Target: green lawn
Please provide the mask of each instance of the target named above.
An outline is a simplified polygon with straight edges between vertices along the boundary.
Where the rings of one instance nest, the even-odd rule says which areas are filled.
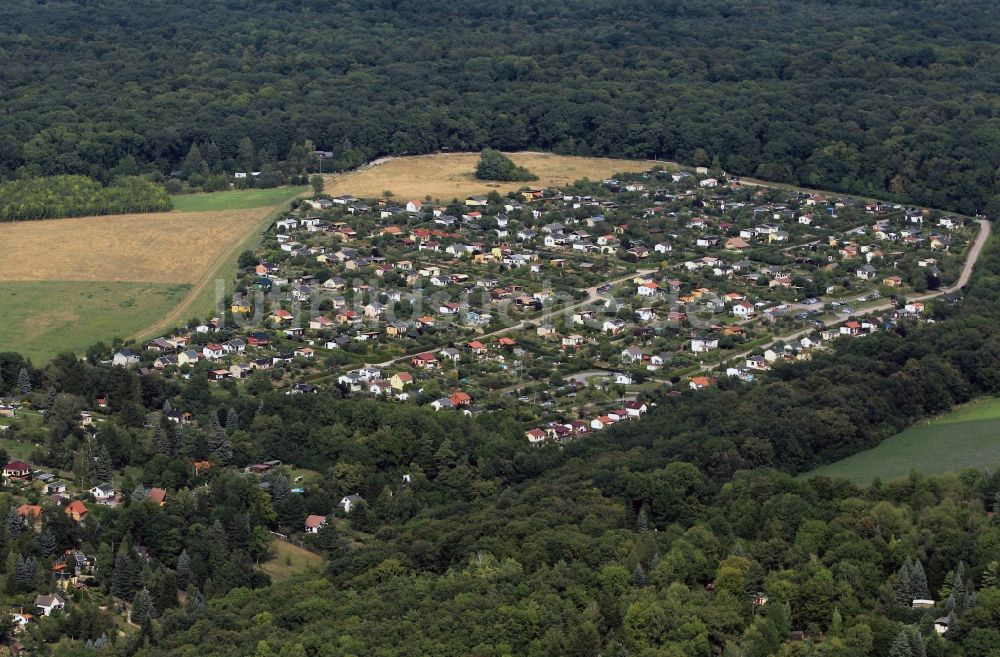
[[[317,568],[322,565],[323,559],[319,556],[302,548],[290,544],[275,538],[270,545],[276,556],[260,565],[261,570],[271,576],[272,580],[279,581],[285,580],[295,573],[311,568]]]
[[[964,405],[951,412],[928,421],[923,421],[888,439],[876,447],[807,473],[846,478],[861,485],[870,484],[876,477],[886,481],[907,477],[913,469],[928,474],[955,472],[967,467],[996,469],[1000,464],[1000,398],[988,398]]]
[[[202,212],[254,208],[280,205],[305,193],[310,189],[306,186],[295,186],[266,189],[254,189],[207,193],[184,194],[171,196],[175,211],[186,212]]]
[[[0,324],[0,350],[20,352],[39,364],[62,351],[71,350],[81,354],[96,341],[110,342],[113,338],[128,336],[161,318],[185,298],[192,287],[188,284],[62,281],[26,281],[22,282],[6,282],[0,285],[0,317],[6,318]]]

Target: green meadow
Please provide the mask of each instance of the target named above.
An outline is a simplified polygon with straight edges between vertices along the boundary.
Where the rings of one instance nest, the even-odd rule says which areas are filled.
[[[921,422],[890,438],[873,448],[810,472],[805,476],[816,475],[846,478],[857,484],[868,485],[877,478],[886,481],[907,477],[911,471],[933,474],[959,471],[964,468],[997,469],[1000,465],[1000,398],[987,398],[963,405],[946,414]]]
[[[253,208],[274,206],[282,204],[306,193],[310,188],[306,186],[288,186],[266,189],[253,189],[217,192],[174,195],[170,197],[175,211],[184,212],[204,212]]]
[[[0,334],[0,351],[14,351],[26,355],[39,365],[60,352],[70,350],[80,355],[91,345],[99,341],[109,343],[116,337],[125,337],[155,322],[168,313],[183,300],[191,289],[189,284],[69,281],[14,281],[0,284]]]

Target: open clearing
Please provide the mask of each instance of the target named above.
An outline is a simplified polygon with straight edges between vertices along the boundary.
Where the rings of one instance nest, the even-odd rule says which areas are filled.
[[[276,557],[261,564],[260,569],[267,573],[274,581],[281,581],[289,578],[293,574],[311,568],[319,568],[324,560],[319,556],[309,551],[275,538],[270,545]]]
[[[261,209],[198,213],[156,213],[1,223],[0,228],[0,244],[4,245],[5,261],[11,264],[0,270],[0,281],[59,280],[119,281],[177,283],[197,281],[233,243],[244,240],[270,211],[266,207]]]
[[[540,179],[527,182],[493,183],[474,179],[473,172],[479,157],[479,153],[453,153],[394,158],[383,163],[340,175],[327,176],[325,192],[333,195],[350,194],[360,198],[382,197],[385,191],[390,191],[397,200],[423,199],[427,196],[445,201],[464,198],[473,194],[481,194],[494,190],[502,194],[525,187],[536,188],[564,186],[582,178],[601,180],[616,173],[644,171],[658,163],[668,169],[675,167],[672,163],[640,160],[624,160],[556,155],[547,153],[521,152],[508,154],[515,163],[527,168]]]
[[[162,318],[185,299],[191,288],[191,284],[75,281],[19,281],[0,283],[0,351],[17,351],[29,357],[38,365],[60,352],[68,350],[81,354],[91,345],[99,341],[109,342],[116,337],[123,337]]]
[[[110,342],[114,337],[141,339],[187,321],[191,316],[205,316],[214,309],[216,278],[230,283],[240,251],[254,247],[286,194],[298,195],[302,188],[284,188],[269,197],[270,206],[198,212],[173,212],[0,223],[0,244],[4,245],[5,266],[0,272],[0,351],[15,350],[41,362],[66,349],[80,353],[96,341]],[[232,200],[220,201],[219,206],[233,205]],[[268,196],[256,195],[257,204]]]
[[[939,417],[919,423],[888,439],[874,448],[813,471],[807,474],[846,478],[857,484],[868,485],[877,478],[886,481],[907,477],[912,470],[928,474],[955,472],[967,467],[996,469],[1000,464],[1000,398],[990,398],[969,403]]]
[[[306,186],[294,186],[265,189],[253,189],[219,192],[172,195],[171,199],[175,212],[202,212],[272,207],[284,203],[304,194],[310,189]]]

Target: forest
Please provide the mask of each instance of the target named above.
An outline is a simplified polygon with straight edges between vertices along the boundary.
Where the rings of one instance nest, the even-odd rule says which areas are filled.
[[[166,211],[172,209],[172,203],[163,186],[140,177],[119,177],[106,186],[95,180],[79,175],[57,175],[37,178],[29,178],[0,183],[0,221],[32,220],[93,215],[122,214],[145,212]]]
[[[120,173],[175,172],[194,144],[199,146],[213,173],[241,171],[286,159],[294,145],[309,140],[332,157],[321,162],[326,171],[354,167],[379,155],[424,153],[438,150],[539,149],[565,153],[672,159],[691,165],[717,165],[733,173],[970,212],[1000,212],[1000,107],[991,93],[1000,75],[1000,6],[988,0],[934,1],[772,0],[750,3],[739,0],[541,0],[530,3],[465,0],[330,2],[323,0],[177,0],[168,4],[151,0],[11,0],[0,5],[1,84],[5,111],[0,114],[0,178],[69,174],[87,175],[106,182]]]

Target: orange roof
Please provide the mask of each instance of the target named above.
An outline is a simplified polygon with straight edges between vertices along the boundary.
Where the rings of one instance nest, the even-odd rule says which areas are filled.
[[[36,518],[40,518],[42,514],[42,507],[38,505],[22,504],[17,510],[18,516],[26,517],[33,514]]]
[[[502,337],[497,341],[502,345],[508,346],[516,344],[516,342],[514,339],[507,337]]]
[[[148,496],[150,500],[156,503],[163,503],[166,497],[166,491],[161,488],[153,487],[149,492]]]
[[[450,396],[450,400],[455,404],[467,403],[467,402],[471,401],[471,396],[466,393],[467,392],[459,391],[454,393]]]
[[[326,516],[316,515],[309,515],[305,521],[305,526],[308,528],[318,528],[326,522]]]
[[[78,500],[74,500],[65,508],[65,512],[68,514],[82,515],[87,513],[88,509],[82,501]]]
[[[480,349],[484,347],[484,345],[479,341],[470,341],[467,346],[472,349]]]

